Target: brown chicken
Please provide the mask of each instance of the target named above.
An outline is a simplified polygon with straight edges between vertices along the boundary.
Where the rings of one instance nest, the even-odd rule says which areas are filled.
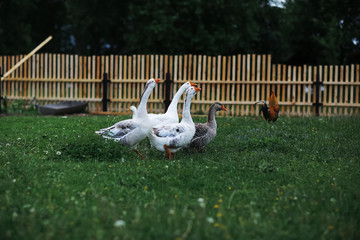
[[[264,101],[260,101],[255,103],[254,105],[258,103],[263,103],[263,105],[260,110],[262,113],[264,117],[268,122],[272,121],[274,122],[277,120],[280,107],[279,109],[279,107],[277,99],[273,91],[271,91],[271,95],[269,99],[268,98],[269,103],[268,104]]]

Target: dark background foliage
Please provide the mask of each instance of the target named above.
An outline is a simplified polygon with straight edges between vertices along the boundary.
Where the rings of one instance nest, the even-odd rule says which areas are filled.
[[[86,0],[1,0],[0,5],[0,55],[27,53],[48,36],[53,35],[53,40],[41,50],[42,52],[65,53],[74,53],[86,55],[99,54],[188,54],[229,55],[243,53],[261,53],[272,54],[273,63],[305,64],[327,64],[360,63],[360,2],[356,0],[286,0],[281,7],[274,6],[274,0],[184,0],[180,1],[158,0]]]

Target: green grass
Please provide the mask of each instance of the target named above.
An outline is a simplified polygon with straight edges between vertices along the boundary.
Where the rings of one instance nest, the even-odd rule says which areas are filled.
[[[269,124],[259,118],[218,118],[218,136],[206,148],[206,153],[197,153],[190,150],[180,150],[173,161],[166,160],[163,153],[150,148],[148,140],[143,141],[138,148],[148,159],[142,160],[131,150],[95,135],[94,131],[112,124],[124,118],[111,116],[81,117],[16,117],[0,117],[0,239],[355,239],[360,237],[360,168],[359,164],[360,146],[360,118],[281,118],[274,124]],[[125,226],[115,226],[116,220],[124,220]],[[195,118],[197,122],[205,118]]]

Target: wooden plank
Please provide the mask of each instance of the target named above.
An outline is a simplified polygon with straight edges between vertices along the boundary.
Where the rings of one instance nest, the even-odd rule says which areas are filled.
[[[323,88],[323,94],[322,103],[325,104],[329,101],[327,100],[328,96],[328,87],[324,85],[322,88]],[[325,83],[326,82],[328,82],[328,67],[326,64],[323,69],[323,77],[322,81]],[[327,107],[324,107],[323,105],[322,110],[322,116],[327,116]]]
[[[282,87],[282,94],[280,99],[279,100],[279,101],[283,101],[283,102],[287,101],[285,97],[286,91],[286,85],[283,84]],[[281,77],[282,75],[282,81],[286,82],[286,75],[287,77],[286,72],[287,67],[286,65],[282,65],[282,72]],[[281,114],[284,115],[285,115],[285,107],[281,107]]]
[[[301,91],[302,85],[297,85],[295,86],[297,90],[297,102],[301,102]],[[301,71],[301,66],[298,66],[297,75],[297,80],[300,81],[301,81],[302,78],[301,77],[302,69]],[[299,116],[303,115],[301,114],[302,110],[301,107],[297,107],[297,114],[295,115]]]
[[[290,95],[291,93],[291,101],[296,102],[296,85],[292,85],[292,89]],[[297,78],[297,70],[296,66],[293,66],[292,69],[292,81],[295,82],[296,82]],[[292,106],[294,107],[291,107],[291,114],[292,116],[296,116],[296,106]]]
[[[40,75],[40,56],[39,54],[35,54],[36,60],[36,77],[39,77]],[[36,98],[40,98],[41,94],[40,96],[40,84],[38,80],[36,83]]]
[[[339,87],[335,85],[334,88],[334,103],[338,103],[339,99],[338,90]],[[339,68],[336,64],[335,69],[335,73],[334,73],[335,75],[334,82],[337,83],[339,78]],[[338,108],[336,106],[334,109],[334,115],[335,115],[339,114],[337,113]]]
[[[359,85],[357,85],[355,89],[355,103],[358,104],[359,104]],[[360,69],[360,65],[357,64],[356,67],[356,83],[359,83],[360,81],[359,82]],[[358,116],[359,109],[357,108],[355,108],[355,116]]]
[[[245,83],[244,85],[245,78],[245,74],[246,60],[246,56],[244,53],[242,56],[242,60],[241,67],[242,65],[241,74],[241,101],[245,101]],[[245,109],[244,111],[244,105],[241,105],[241,109],[240,110],[241,114],[239,115],[244,116]]]
[[[241,56],[239,53],[237,56],[236,73],[236,81],[237,83],[236,88],[236,92],[235,101],[240,101],[240,96],[241,86],[240,82],[241,66]],[[236,116],[240,116],[241,114],[240,109],[238,105],[236,105],[235,108],[235,114]]]
[[[52,36],[50,36],[41,43],[33,50],[23,58],[16,64],[10,69],[9,68],[5,74],[4,72],[3,78],[5,78],[11,74],[14,71],[27,60],[33,56],[34,56],[35,53],[46,44],[52,39]]]
[[[266,66],[267,71],[267,75],[266,79],[269,83],[271,76],[271,72],[272,68],[271,61],[271,56],[269,53],[267,56],[267,68]],[[274,89],[271,89],[270,85],[267,85],[266,92],[265,96],[270,96],[271,90],[273,90],[276,94],[277,96],[278,92],[275,89],[275,88],[276,86],[273,87]],[[274,68],[273,71],[275,70]]]
[[[75,78],[74,73],[74,55],[70,55],[69,64],[69,79],[73,79]],[[74,99],[74,83],[70,82],[69,81],[70,87],[70,93],[69,95],[70,99]]]
[[[310,75],[312,79],[313,82],[315,82],[317,77],[317,70],[318,72],[317,66],[314,66],[313,69],[313,75]],[[315,94],[317,90],[317,86],[315,86],[317,85],[313,86],[313,90],[312,99],[313,104],[316,103],[316,94]],[[312,109],[312,115],[315,116],[316,116],[316,109],[315,105]]]
[[[345,102],[344,99],[344,89],[343,85],[340,85],[339,88],[339,103],[343,103]],[[340,74],[339,78],[340,82],[344,82],[344,67],[342,64],[340,67]],[[344,112],[342,111],[345,109],[339,108],[339,115],[342,116]]]
[[[216,59],[218,59],[214,56],[213,58],[212,56],[212,79],[215,79],[216,77],[217,62]],[[216,82],[214,80],[213,84],[211,84],[212,87],[210,96],[212,97],[208,98],[212,101],[215,101],[216,97],[215,91],[216,86]]]
[[[74,77],[76,78],[80,78],[79,73],[79,57],[80,56],[76,55],[74,57]],[[79,89],[79,83],[74,83],[74,98],[77,99],[80,97],[78,89]],[[99,78],[101,78],[101,73],[100,66],[99,67],[98,72]],[[100,64],[100,60],[99,62],[99,64]],[[100,55],[99,58],[100,59]]]
[[[233,55],[231,58],[231,80],[234,84],[228,86],[231,92],[231,94],[229,98],[230,100],[235,101],[236,97],[235,92],[237,85],[234,85],[236,81],[236,69],[237,71],[236,64],[236,57],[238,56]],[[228,112],[224,112],[224,115],[235,115],[236,110],[235,106],[231,105],[230,104]]]
[[[264,82],[266,81],[266,61],[266,55],[264,54],[261,56],[262,58],[260,63],[260,59],[258,59],[258,64],[261,65],[261,81]],[[259,85],[259,84],[256,86],[261,88],[261,94],[259,91],[259,95],[257,97],[258,100],[257,101],[264,99],[267,99],[265,98],[264,97],[266,92],[266,88],[268,88],[271,86],[267,84],[265,85]],[[256,104],[256,109],[255,114],[258,115],[259,115],[259,110],[257,105]],[[260,76],[257,77],[260,79]],[[260,58],[260,55],[259,56]]]
[[[124,79],[123,74],[123,61],[124,57],[121,55],[119,57],[119,81],[122,81]],[[119,82],[118,85],[118,99],[122,99],[123,97],[123,83]],[[119,110],[120,112],[124,111],[124,107],[123,104],[119,103]]]
[[[207,71],[206,78],[208,81],[211,77],[212,71],[211,72],[212,68],[212,58],[211,56],[207,56]],[[211,87],[212,88],[213,88],[213,84],[208,84],[204,85],[206,86],[206,98],[202,100],[210,100],[212,95],[211,93],[212,93]],[[201,88],[204,88],[202,85]],[[208,109],[207,110],[208,112]]]
[[[354,85],[350,85],[350,96],[349,103],[352,104],[354,103]],[[351,64],[350,67],[350,83],[354,83],[354,64]],[[349,113],[352,117],[354,113],[354,109],[352,108],[350,108],[350,113]]]
[[[330,85],[327,87],[328,95],[328,99],[327,103],[332,103],[333,101],[333,87],[334,86]],[[329,80],[323,83],[332,82],[333,80],[333,66],[330,66],[329,69]],[[333,109],[329,107],[328,109],[327,107],[328,115],[328,116],[332,115],[332,111]]]
[[[61,63],[60,61],[61,69],[61,75],[58,77],[63,78],[65,77],[65,55],[63,54],[61,54]],[[64,98],[65,96],[65,83],[63,82],[61,82],[61,97]]]
[[[84,70],[83,67],[83,56],[78,56],[79,62],[78,67],[79,75],[79,79],[84,79],[83,70]],[[82,81],[78,83],[78,98],[80,98],[80,99],[84,97],[83,92],[83,83]]]
[[[349,85],[345,85],[344,88],[344,92],[345,94],[344,99],[344,103],[349,103]],[[345,82],[348,83],[349,83],[349,65],[346,65],[345,68]],[[344,111],[344,115],[348,116],[349,114],[348,110],[350,110],[346,107],[342,110]]]
[[[32,65],[31,68],[31,74],[32,78],[35,78],[36,76],[36,57],[34,54],[31,58]],[[36,97],[38,98],[36,90],[36,83],[32,83],[32,91],[31,95]]]
[[[224,55],[222,58],[222,69],[221,80],[224,81],[226,80],[226,58]],[[225,91],[226,85],[222,85],[224,84],[218,86],[218,87],[220,86],[221,88],[221,97],[220,99],[218,98],[219,101],[221,98],[221,101],[225,101],[228,99],[225,99]]]
[[[92,79],[91,70],[92,63],[91,58],[91,56],[87,56],[87,74],[86,79]],[[93,95],[92,94],[92,90],[91,92],[92,87],[92,83],[88,81],[86,82],[87,90],[86,98],[90,98],[95,96]]]
[[[250,69],[251,71],[250,65],[251,55],[249,54],[247,54],[246,67],[246,81],[250,81]],[[246,100],[244,101],[249,102],[250,100],[250,85],[248,84],[246,84]],[[245,115],[248,116],[249,114],[249,105],[247,105],[245,111]]]
[[[251,65],[251,80],[254,81],[255,81],[255,76],[256,78],[255,74],[256,68],[256,55],[254,54],[250,55],[252,56]],[[251,86],[251,102],[254,103],[255,103],[255,86]],[[250,105],[251,109],[251,116],[254,116],[254,105],[252,104]]]
[[[260,85],[258,83],[260,82],[261,76],[261,55],[257,55],[256,72],[256,80],[257,82],[256,87],[256,91],[255,100],[256,102],[260,100]],[[255,105],[255,111],[254,115],[258,116],[259,114],[259,106],[257,105]],[[264,63],[263,65],[265,65]]]

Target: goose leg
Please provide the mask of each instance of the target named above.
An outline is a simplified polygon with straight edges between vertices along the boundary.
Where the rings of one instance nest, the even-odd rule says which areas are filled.
[[[137,155],[138,153],[138,157],[139,155],[142,159],[146,159],[145,158],[139,151],[140,150],[135,149],[134,151]]]
[[[171,159],[171,152],[166,144],[165,143],[164,148],[166,152],[166,157],[167,159]]]

